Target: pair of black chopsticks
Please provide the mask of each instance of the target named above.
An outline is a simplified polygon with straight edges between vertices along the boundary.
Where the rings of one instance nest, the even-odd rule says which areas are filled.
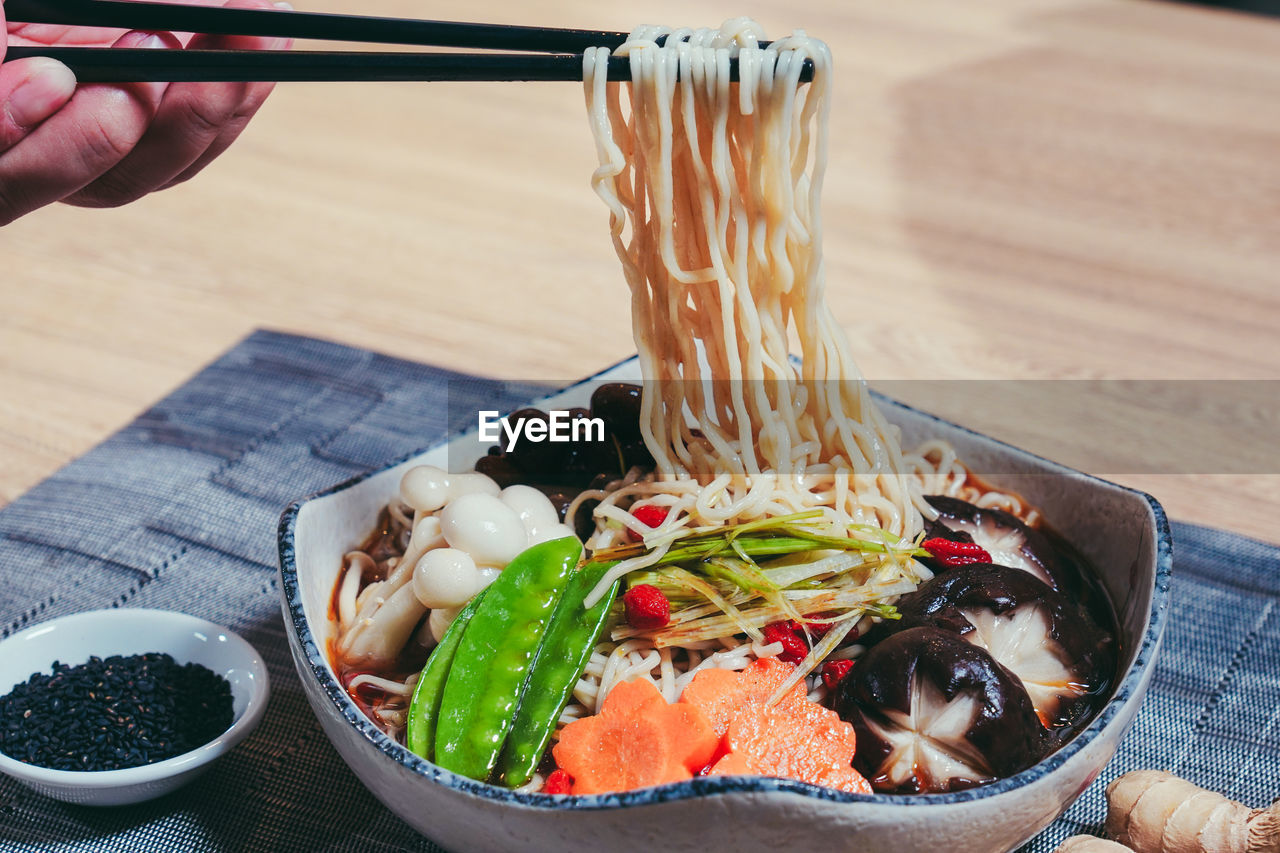
[[[31,56],[50,56],[66,64],[81,82],[186,81],[566,81],[582,80],[584,50],[598,46],[617,48],[628,36],[620,32],[512,26],[271,10],[253,10],[114,0],[6,0],[3,11],[10,22],[234,35],[479,49],[520,53],[438,53],[416,52],[171,50],[67,47],[8,47],[6,61]],[[624,58],[610,57],[609,78],[630,79],[629,62]],[[807,64],[801,79],[809,79],[813,70]],[[737,61],[731,65],[731,79],[737,79]]]

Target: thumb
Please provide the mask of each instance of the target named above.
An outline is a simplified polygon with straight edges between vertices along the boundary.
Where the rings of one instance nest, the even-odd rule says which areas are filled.
[[[14,146],[37,126],[60,109],[71,98],[76,86],[75,76],[65,65],[47,57],[32,57],[26,59],[0,64],[0,154]]]

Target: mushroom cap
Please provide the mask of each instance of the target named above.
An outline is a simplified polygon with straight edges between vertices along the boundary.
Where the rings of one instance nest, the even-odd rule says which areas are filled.
[[[974,787],[1024,770],[1048,753],[1053,744],[1021,683],[981,648],[938,628],[921,626],[893,634],[868,650],[836,690],[834,709],[855,727],[857,738],[856,766],[880,792],[935,793]]]
[[[981,507],[956,498],[944,496],[926,496],[925,500],[938,512],[938,517],[926,523],[926,538],[939,537],[956,541],[977,543],[991,555],[992,562],[1025,571],[1058,590],[1066,592],[1077,588],[1076,574],[1049,537],[1009,513],[998,509]],[[937,572],[944,569],[931,558],[924,558],[924,562]]]
[[[884,624],[886,633],[922,626],[930,626],[955,633],[984,649],[1022,681],[1045,725],[1072,727],[1090,715],[1094,699],[1110,683],[1114,668],[1114,645],[1111,635],[1101,629],[1082,607],[1025,571],[992,564],[973,564],[945,570],[897,602],[901,620]]]

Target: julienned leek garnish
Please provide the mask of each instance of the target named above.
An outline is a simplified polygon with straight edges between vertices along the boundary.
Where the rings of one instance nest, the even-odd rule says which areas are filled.
[[[661,566],[707,559],[728,551],[748,559],[748,557],[785,555],[820,549],[832,549],[888,555],[892,552],[900,552],[907,556],[927,556],[927,552],[912,545],[903,548],[904,540],[891,533],[867,525],[851,525],[849,530],[874,535],[876,540],[830,535],[801,526],[800,522],[815,521],[823,516],[821,509],[805,512],[768,518],[737,525],[691,529],[676,538],[667,552],[655,565]],[[591,562],[612,562],[640,556],[651,548],[646,541],[599,550],[592,555]]]
[[[744,634],[756,642],[762,639],[761,628],[775,621],[794,620],[802,625],[829,626],[790,681],[794,684],[831,652],[864,617],[898,618],[893,602],[932,574],[912,558],[928,554],[916,544],[874,527],[854,525],[847,529],[824,519],[821,509],[729,526],[688,529],[671,536],[653,535],[671,545],[658,560],[627,575],[628,585],[648,584],[657,587],[673,605],[670,623],[657,630],[638,630],[622,622],[611,631],[614,642],[633,637],[649,637],[657,647],[684,646]],[[620,561],[641,557],[655,547],[656,542],[641,542],[595,551],[590,562]]]

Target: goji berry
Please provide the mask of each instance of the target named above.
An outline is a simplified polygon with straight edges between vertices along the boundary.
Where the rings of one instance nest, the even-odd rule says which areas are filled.
[[[541,793],[550,795],[555,794],[567,794],[571,793],[573,778],[564,769],[555,769],[547,778],[542,789]]]
[[[636,519],[650,528],[656,528],[664,522],[669,513],[669,508],[655,505],[642,505],[631,508],[631,513]],[[642,540],[642,535],[627,527],[626,534],[629,541],[638,542]]]
[[[641,630],[653,630],[667,625],[670,620],[670,602],[656,586],[641,584],[631,587],[623,596],[627,621],[632,627]]]
[[[943,567],[950,568],[976,563],[991,563],[991,557],[987,551],[975,543],[969,542],[960,542],[939,537],[935,537],[924,541],[921,546],[932,555]]]
[[[824,637],[830,630],[833,626],[833,623],[827,622],[808,622],[805,626],[810,634],[818,638]]]
[[[822,668],[821,675],[823,682],[829,690],[834,690],[841,680],[846,676],[853,666],[853,661],[849,660],[832,660],[826,662]]]
[[[798,624],[792,620],[771,623],[765,626],[762,632],[766,644],[781,642],[784,650],[777,657],[784,662],[799,663],[807,656],[809,649],[808,645]]]

